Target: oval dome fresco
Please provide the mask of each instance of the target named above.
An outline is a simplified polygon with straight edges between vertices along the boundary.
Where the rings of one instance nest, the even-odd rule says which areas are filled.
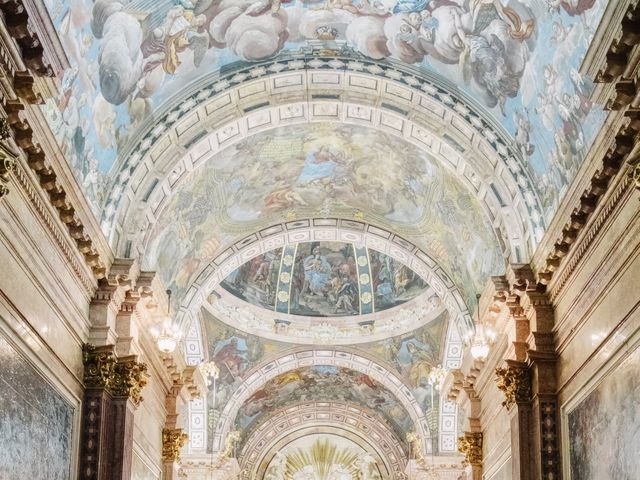
[[[338,242],[309,242],[293,244],[267,252],[245,263],[230,274],[221,282],[221,286],[236,297],[255,305],[281,313],[315,317],[332,317],[362,315],[383,311],[404,303],[418,296],[429,288],[426,282],[407,266],[382,253],[355,244]]]

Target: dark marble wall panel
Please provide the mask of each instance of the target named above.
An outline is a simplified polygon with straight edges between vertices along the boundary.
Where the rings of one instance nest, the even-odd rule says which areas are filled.
[[[0,480],[67,480],[71,479],[72,436],[74,409],[15,349],[0,333]]]
[[[630,355],[614,370],[574,409],[568,414],[571,480],[602,480],[606,479],[629,480],[640,478],[640,455],[638,451],[640,444],[640,347]]]

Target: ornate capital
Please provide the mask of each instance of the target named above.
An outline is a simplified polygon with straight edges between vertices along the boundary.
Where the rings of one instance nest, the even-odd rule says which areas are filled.
[[[116,363],[114,371],[114,381],[112,387],[112,392],[114,396],[125,397],[129,397],[136,406],[142,402],[143,398],[141,392],[147,382],[147,365],[143,363],[139,363],[130,357],[127,359],[122,359]]]
[[[636,189],[640,190],[640,161],[633,166],[633,167],[630,172],[630,176],[633,182]]]
[[[97,347],[86,343],[83,347],[83,358],[84,370],[83,379],[86,388],[99,388],[109,390],[114,382],[116,361],[113,350],[113,346],[111,345]]]
[[[6,118],[0,118],[0,141],[8,140],[7,139],[11,137],[11,132],[9,124]]]
[[[162,432],[162,459],[166,462],[172,462],[180,460],[180,451],[188,440],[188,436],[185,432],[184,434],[181,428],[171,429],[164,428]]]
[[[16,160],[5,152],[2,146],[0,146],[0,199],[7,195],[9,193],[9,189],[6,185],[9,181],[9,174],[15,167]],[[2,130],[2,124],[0,124],[0,136],[3,135]]]
[[[517,403],[530,401],[531,397],[531,382],[529,370],[525,367],[517,367],[510,365],[505,368],[496,368],[496,382],[499,390],[504,393],[505,399],[502,403],[508,410]]]
[[[464,432],[464,436],[458,437],[458,451],[465,456],[465,463],[469,465],[481,465],[483,457],[482,445],[483,441],[483,434],[480,432]]]

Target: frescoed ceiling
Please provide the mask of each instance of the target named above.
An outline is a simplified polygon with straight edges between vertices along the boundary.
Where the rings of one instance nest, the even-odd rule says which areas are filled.
[[[440,397],[435,376],[459,367],[463,340],[473,327],[469,313],[490,276],[503,274],[506,263],[528,262],[606,118],[603,107],[592,103],[593,85],[581,65],[609,0],[44,0],[71,66],[60,79],[58,95],[41,108],[116,257],[138,258],[142,269],[154,271],[172,292],[176,325],[194,332],[186,356],[191,364],[212,360],[220,371],[205,397],[189,406],[191,446],[200,453],[221,451],[233,428],[243,432],[238,448],[255,447],[249,437],[273,419],[273,412],[331,403],[331,408],[353,407],[392,436],[401,452],[408,453],[407,432],[415,431],[427,453],[455,453],[456,405]],[[341,462],[353,479],[367,451],[347,440],[335,442],[325,430],[323,438],[306,435],[292,443],[283,455],[261,466],[297,479],[306,472],[320,478]]]
[[[267,68],[272,61],[329,52],[346,60],[367,59],[410,67],[417,77],[423,72],[441,77],[450,89],[474,98],[477,106],[510,134],[522,158],[526,159],[549,219],[604,117],[587,99],[593,85],[577,72],[607,0],[385,0],[377,2],[344,0],[311,1],[289,0],[120,0],[49,0],[45,1],[72,66],[65,74],[59,98],[44,107],[62,146],[99,217],[107,190],[121,187],[118,167],[167,109],[178,94],[194,84],[216,83],[220,74],[251,63]]]
[[[296,402],[339,400],[353,402],[365,408],[381,412],[400,438],[404,440],[411,418],[406,412],[395,418],[404,407],[391,392],[362,372],[325,365],[309,368],[296,368],[269,380],[248,399],[240,409],[236,418],[237,426],[247,434],[275,410]],[[438,408],[439,396],[429,383],[429,375],[435,367],[445,363],[445,342],[447,335],[451,335],[448,312],[444,311],[439,316],[423,326],[407,333],[382,340],[351,346],[352,351],[377,361],[400,379],[416,400],[416,406],[426,415]],[[255,377],[257,367],[301,349],[301,345],[270,340],[234,328],[218,320],[204,308],[201,313],[203,336],[208,352],[208,358],[221,368],[216,385],[211,384],[207,402],[207,409],[211,417],[217,418],[233,398],[234,394],[248,377]],[[449,349],[453,348],[453,342],[449,341]]]
[[[413,299],[427,290],[429,286],[411,269],[383,254],[361,246],[339,242],[317,242],[311,243],[290,244],[285,247],[270,251],[247,262],[233,272],[220,285],[235,296],[248,302],[279,313],[325,317],[361,315],[384,311]]]
[[[400,439],[406,438],[406,433],[414,428],[411,417],[394,395],[378,382],[363,373],[336,366],[312,366],[289,371],[278,376],[268,382],[251,396],[241,407],[236,418],[236,427],[242,431],[249,431],[261,417],[269,412],[300,401],[324,401],[339,400],[354,403],[375,411],[390,424]]]
[[[488,276],[501,273],[504,267],[501,244],[481,205],[455,175],[426,153],[415,146],[390,135],[360,126],[323,123],[302,125],[265,132],[231,146],[184,179],[157,218],[148,236],[143,267],[158,270],[164,281],[181,296],[192,279],[223,247],[241,239],[249,232],[254,232],[288,218],[325,217],[356,218],[360,215],[379,226],[386,227],[418,245],[445,269],[471,302]]]

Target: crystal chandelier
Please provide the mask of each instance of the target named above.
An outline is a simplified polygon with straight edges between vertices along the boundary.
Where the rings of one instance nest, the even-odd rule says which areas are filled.
[[[218,366],[212,361],[205,362],[200,364],[200,368],[203,375],[207,383],[207,385],[211,385],[215,380],[219,378],[220,371]]]
[[[441,388],[447,373],[446,369],[443,368],[442,365],[438,365],[438,366],[431,369],[428,376],[428,382],[434,387],[436,391],[439,391]]]
[[[475,331],[469,340],[470,344],[470,352],[474,359],[478,360],[482,360],[486,359],[489,353],[491,345],[495,339],[495,335],[492,330],[480,322],[479,301],[481,295],[477,295],[477,302],[476,311],[477,317],[475,322],[476,326]]]
[[[171,290],[166,291],[168,298],[167,316],[162,320],[162,326],[160,330],[154,328],[151,332],[157,344],[159,350],[164,353],[169,354],[175,350],[180,340],[181,334],[178,326],[174,324],[170,315]]]

